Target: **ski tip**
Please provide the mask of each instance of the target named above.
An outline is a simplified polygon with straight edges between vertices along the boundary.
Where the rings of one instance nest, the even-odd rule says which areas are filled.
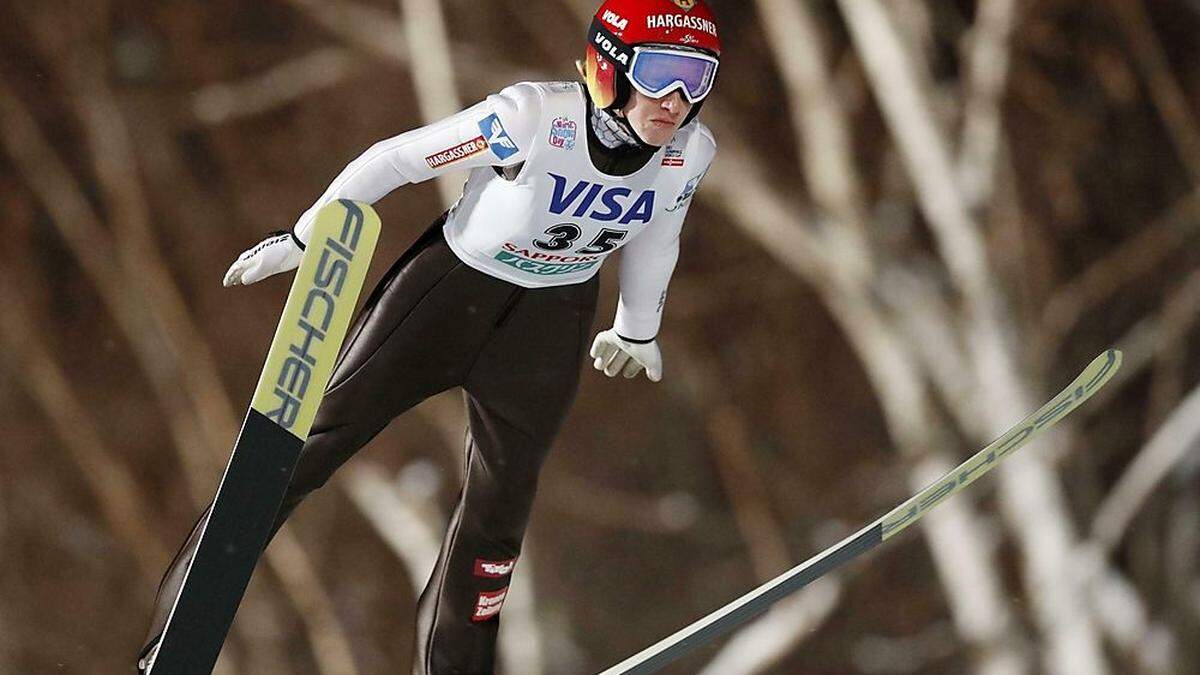
[[[1110,381],[1120,367],[1123,359],[1123,354],[1119,349],[1111,348],[1097,356],[1078,377],[1074,386],[1080,387],[1080,398],[1078,402],[1081,403],[1093,393]]]
[[[1112,376],[1121,366],[1123,359],[1123,352],[1116,348],[1110,348],[1094,359],[1091,367],[1100,367],[1106,379]]]

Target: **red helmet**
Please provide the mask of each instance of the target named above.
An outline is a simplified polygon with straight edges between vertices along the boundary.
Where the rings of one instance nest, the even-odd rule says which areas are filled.
[[[721,46],[716,20],[705,0],[605,0],[598,10],[591,25],[586,56],[581,68],[592,101],[599,108],[612,109],[624,106],[634,88],[656,98],[677,89],[693,104],[698,104],[710,91],[715,78]]]

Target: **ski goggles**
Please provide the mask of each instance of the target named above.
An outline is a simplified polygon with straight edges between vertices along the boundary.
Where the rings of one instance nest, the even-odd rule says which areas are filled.
[[[710,93],[714,84],[719,62],[716,57],[700,52],[666,48],[634,46],[634,55],[627,72],[629,81],[641,93],[652,98],[662,98],[678,88],[690,104],[697,104]]]

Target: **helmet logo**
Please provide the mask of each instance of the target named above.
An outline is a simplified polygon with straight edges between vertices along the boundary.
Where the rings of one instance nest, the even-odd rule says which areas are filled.
[[[628,25],[628,19],[624,18],[610,10],[605,10],[603,14],[603,21],[609,24],[618,30],[622,31],[626,29]]]
[[[672,13],[668,14],[646,15],[646,25],[647,29],[659,30],[663,29],[670,30],[674,29],[699,31],[717,38],[718,32],[716,23],[703,17],[694,17],[687,14]]]
[[[697,0],[673,0],[674,4],[676,5],[685,11],[689,11],[695,7]]]
[[[629,55],[618,48],[619,47],[601,33],[596,33],[594,40],[594,44],[606,54],[610,58],[623,66],[628,67],[630,59]]]
[[[699,39],[693,34],[689,33],[683,37],[680,41],[681,43],[687,45],[699,43]]]

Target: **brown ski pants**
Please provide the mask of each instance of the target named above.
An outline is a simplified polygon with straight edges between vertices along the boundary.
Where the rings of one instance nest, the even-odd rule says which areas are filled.
[[[595,310],[599,276],[581,284],[529,290],[479,272],[460,261],[445,243],[440,218],[393,266],[372,293],[352,327],[275,523],[277,529],[306,495],[325,484],[334,472],[397,416],[428,397],[456,386],[463,387],[469,420],[464,481],[433,573],[419,601],[413,675],[485,674],[493,672],[498,619],[529,518],[541,466],[573,400]],[[160,635],[205,518],[206,511],[166,572],[158,594],[148,645]]]

